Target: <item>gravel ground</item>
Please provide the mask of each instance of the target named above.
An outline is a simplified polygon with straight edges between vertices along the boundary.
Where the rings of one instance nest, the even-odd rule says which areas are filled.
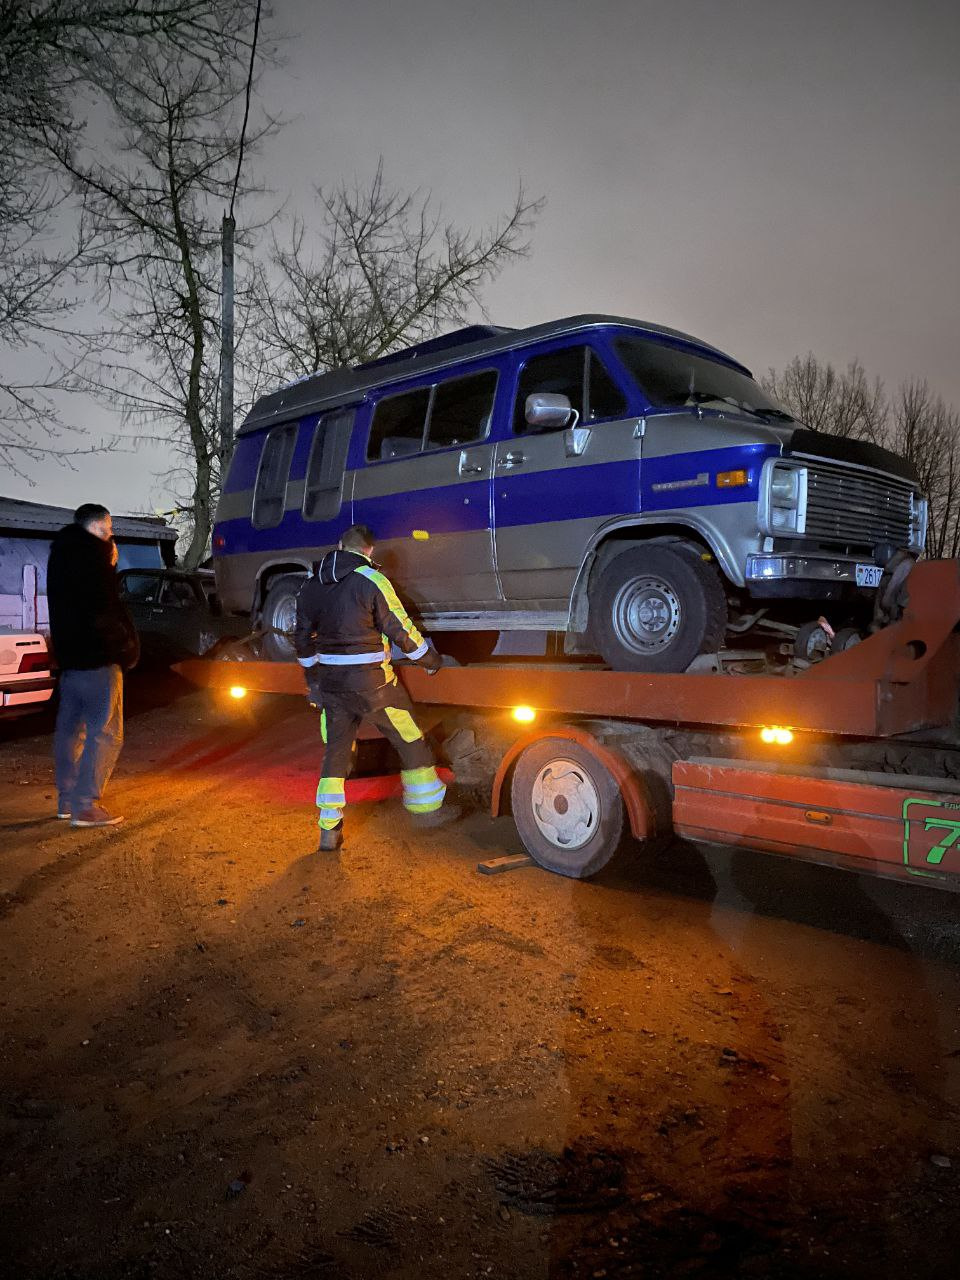
[[[10,1277],[107,1280],[129,1277],[277,1278],[742,1276],[922,1277],[955,1273],[960,1246],[960,898],[921,887],[901,886],[739,852],[676,847],[578,884],[529,868],[489,878],[475,873],[478,860],[520,850],[511,821],[473,812],[453,829],[414,837],[396,801],[354,809],[340,857],[317,856],[311,801],[317,763],[316,725],[305,708],[279,699],[233,727],[218,723],[203,695],[143,683],[133,693],[127,744],[108,800],[128,821],[115,831],[77,831],[55,821],[48,718],[21,719],[0,729],[0,1269]]]

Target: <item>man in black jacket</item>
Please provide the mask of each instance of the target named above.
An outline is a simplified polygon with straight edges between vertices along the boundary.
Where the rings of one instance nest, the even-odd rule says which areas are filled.
[[[437,774],[432,754],[412,715],[412,706],[391,665],[391,643],[407,658],[435,671],[442,665],[438,653],[412,623],[389,580],[371,562],[375,535],[366,526],[356,525],[344,531],[338,550],[327,553],[298,593],[295,645],[299,661],[305,669],[313,698],[321,707],[321,733],[325,748],[317,794],[320,834],[319,851],[334,851],[341,846],[346,777],[350,770],[354,741],[362,719],[370,720],[398,752],[402,765],[403,801],[414,827],[439,827],[459,816],[459,810],[444,805],[445,786]]]
[[[101,806],[101,796],[116,762],[123,740],[122,671],[135,665],[139,655],[139,641],[133,622],[120,598],[116,573],[117,551],[112,535],[112,517],[106,508],[97,504],[83,504],[75,511],[73,522],[59,531],[53,539],[47,570],[47,592],[53,653],[61,670],[59,707],[55,731],[54,748],[58,801],[57,816],[77,827],[113,826],[122,821]]]

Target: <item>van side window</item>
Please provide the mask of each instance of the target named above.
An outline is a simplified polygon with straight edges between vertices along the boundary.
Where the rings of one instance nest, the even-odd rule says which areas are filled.
[[[525,419],[525,403],[528,396],[536,392],[547,392],[565,395],[580,415],[581,423],[626,415],[627,408],[625,398],[616,385],[597,354],[584,344],[565,348],[534,357],[525,364],[519,377],[514,416],[514,434],[523,434],[531,430]]]
[[[340,513],[344,469],[355,415],[353,409],[324,415],[318,422],[315,430],[306,474],[303,505],[304,518],[310,520],[326,520],[335,518]]]
[[[297,424],[274,428],[268,435],[264,446],[257,478],[252,513],[252,525],[259,529],[275,527],[282,521],[286,502],[286,487],[297,434]]]
[[[367,460],[392,459],[419,452],[422,447],[428,405],[430,398],[430,388],[421,388],[416,390],[384,398],[375,405],[367,452]]]
[[[434,448],[469,444],[484,439],[488,432],[497,384],[497,374],[493,370],[440,383],[435,389],[428,430],[427,447]]]

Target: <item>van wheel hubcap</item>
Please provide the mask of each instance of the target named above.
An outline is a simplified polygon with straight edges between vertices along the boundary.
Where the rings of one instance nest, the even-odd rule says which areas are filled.
[[[275,630],[285,635],[292,633],[296,624],[296,599],[292,596],[285,596],[280,599],[274,609],[271,624]]]
[[[580,765],[570,759],[555,759],[541,769],[533,785],[531,799],[533,818],[540,832],[548,842],[561,849],[577,849],[586,844],[595,834],[599,825],[601,805],[598,793],[590,777]]]
[[[667,581],[653,576],[645,576],[633,579],[622,586],[614,599],[612,623],[617,640],[631,651],[646,654],[658,653],[670,647],[676,636],[682,620],[681,604],[676,591]]]

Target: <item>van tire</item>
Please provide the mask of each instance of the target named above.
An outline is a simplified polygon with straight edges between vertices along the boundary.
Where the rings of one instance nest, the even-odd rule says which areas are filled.
[[[700,653],[717,651],[722,645],[727,622],[727,606],[723,585],[717,570],[703,559],[700,548],[685,542],[638,545],[614,557],[590,594],[590,631],[608,667],[622,671],[683,673]]]
[[[261,627],[263,634],[262,652],[265,658],[271,661],[294,661],[296,656],[292,638],[296,620],[296,601],[300,590],[306,580],[305,576],[285,575],[272,582],[265,598],[261,618]]]

